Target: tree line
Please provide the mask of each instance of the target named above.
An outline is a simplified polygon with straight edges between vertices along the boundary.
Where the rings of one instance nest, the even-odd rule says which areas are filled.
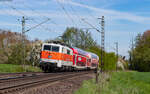
[[[0,56],[3,56],[1,57],[0,58],[0,63],[17,64],[22,64],[22,51],[23,51],[21,39],[21,34],[19,33],[9,31],[5,30],[1,30],[0,33]],[[77,47],[87,51],[92,52],[98,55],[99,57],[100,60],[101,58],[101,54],[100,56],[101,50],[101,49],[99,45],[93,38],[90,32],[86,31],[84,31],[81,29],[76,28],[72,27],[67,27],[63,34],[55,39],[54,40],[60,41],[65,43],[71,46]],[[37,66],[38,66],[40,55],[39,57],[40,53],[41,45],[38,44],[40,44],[40,40],[37,40],[33,41],[29,40],[27,36],[24,36],[26,45],[25,54],[26,64],[33,64]],[[105,52],[105,58],[103,62],[105,63],[104,65],[104,69],[107,70],[112,70],[116,69],[116,66],[117,58],[115,54],[116,53],[111,53]],[[43,42],[47,42],[52,40],[47,40]],[[100,61],[99,63],[101,63]],[[11,36],[13,37],[10,37]]]
[[[138,34],[135,39],[135,43],[133,45],[132,43],[132,48],[129,52],[130,56],[130,60],[129,58],[130,64],[129,62],[130,67],[129,67],[130,69],[144,72],[149,72],[150,70],[150,30],[147,31],[142,34]]]
[[[58,40],[63,42],[69,45],[80,48],[87,51],[92,52],[98,55],[99,57],[99,65],[101,68],[100,64],[101,66],[101,48],[99,44],[94,40],[90,32],[86,30],[87,31],[84,31],[81,29],[76,28],[72,27],[68,28],[67,28],[60,38],[57,38]],[[105,53],[105,57],[104,57],[102,62],[104,62],[104,65],[103,66],[104,70],[114,70],[116,69],[117,57],[114,52],[109,53],[107,52],[103,52]]]

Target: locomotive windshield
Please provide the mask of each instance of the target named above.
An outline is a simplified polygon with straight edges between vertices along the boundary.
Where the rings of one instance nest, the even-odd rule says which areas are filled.
[[[59,52],[59,46],[52,46],[52,51],[55,52]]]
[[[51,45],[44,45],[43,51],[44,50],[51,51]]]
[[[45,44],[43,50],[48,51],[59,52],[59,46],[46,45]]]

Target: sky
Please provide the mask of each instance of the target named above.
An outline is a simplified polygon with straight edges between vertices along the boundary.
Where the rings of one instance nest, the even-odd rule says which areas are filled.
[[[88,28],[92,28],[89,25],[82,21],[82,19],[83,19],[91,24],[98,29],[101,30],[100,21],[101,20],[97,18],[101,18],[103,15],[105,18],[105,50],[108,52],[115,52],[114,47],[115,49],[115,42],[118,42],[119,46],[119,54],[128,57],[128,52],[131,48],[131,40],[135,38],[137,34],[145,32],[145,31],[150,29],[150,0],[0,0],[0,29],[10,30],[13,32],[20,32],[21,34],[21,22],[22,16],[25,16],[26,21],[25,28],[27,30],[32,27],[48,19],[50,19],[50,20],[36,28],[31,30],[25,34],[29,37],[29,39],[33,40],[37,38],[43,40],[50,39],[54,39],[59,36],[61,36],[67,27]],[[95,41],[100,44],[101,36],[101,34],[95,30],[94,29],[90,29],[89,32],[91,32],[92,36]]]

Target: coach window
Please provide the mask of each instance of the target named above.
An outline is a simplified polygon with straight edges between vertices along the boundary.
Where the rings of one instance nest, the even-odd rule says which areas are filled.
[[[52,51],[55,52],[59,52],[59,47],[57,46],[52,46]]]
[[[51,45],[44,45],[44,49],[43,50],[51,51]]]
[[[67,54],[71,55],[70,54],[70,50],[67,49]]]
[[[89,62],[91,62],[91,59],[89,59]]]

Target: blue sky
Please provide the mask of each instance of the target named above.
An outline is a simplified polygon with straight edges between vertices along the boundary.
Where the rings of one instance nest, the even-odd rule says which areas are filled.
[[[53,39],[61,35],[67,27],[90,28],[90,26],[80,20],[83,18],[99,29],[100,29],[100,25],[99,22],[98,17],[105,16],[105,21],[106,21],[105,25],[106,37],[106,50],[110,52],[110,51],[114,51],[115,46],[114,42],[118,42],[119,44],[119,54],[123,55],[128,56],[128,51],[130,48],[132,38],[134,38],[138,33],[142,33],[147,30],[150,29],[150,0],[11,0],[0,0],[0,29],[4,29],[11,30],[14,32],[21,32],[21,17],[24,16],[29,20],[26,20],[26,29],[28,29],[33,26],[47,19],[48,18],[52,19],[51,20],[35,29],[31,30],[31,31],[26,33],[30,39],[33,39],[38,38],[42,40],[51,39]],[[100,42],[100,34],[94,30],[90,30],[95,41],[96,40],[99,44]],[[65,14],[64,10],[62,8],[63,6],[69,16]]]

